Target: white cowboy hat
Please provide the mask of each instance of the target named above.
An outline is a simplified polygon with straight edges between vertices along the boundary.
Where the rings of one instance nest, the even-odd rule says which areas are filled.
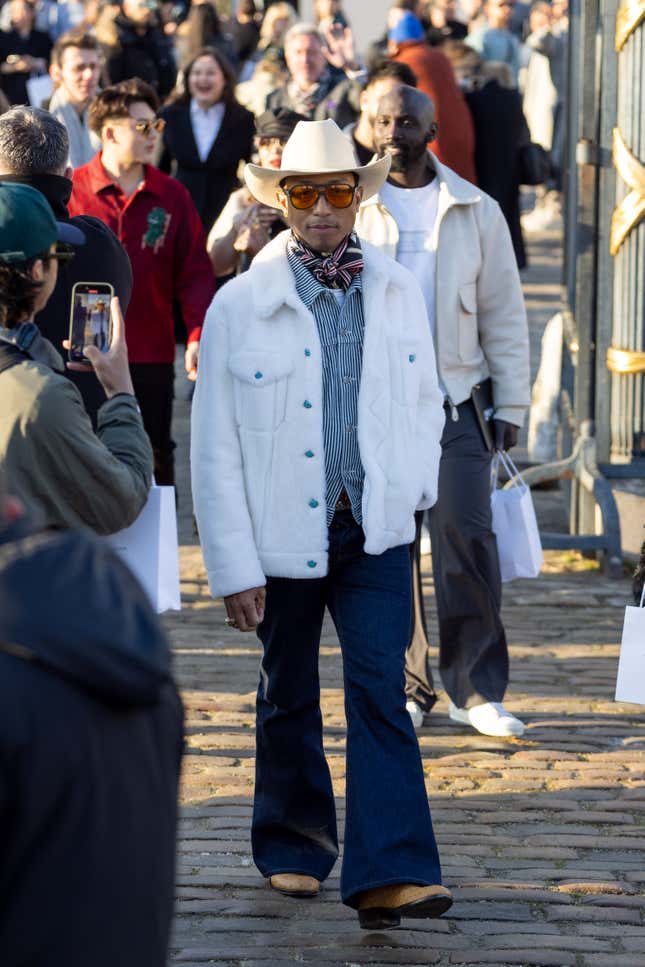
[[[297,124],[284,148],[280,169],[266,168],[253,164],[247,164],[244,173],[246,183],[253,196],[259,201],[272,208],[277,208],[276,193],[282,180],[291,176],[318,174],[339,174],[353,172],[358,176],[358,185],[363,188],[363,201],[375,194],[385,181],[389,172],[391,161],[389,155],[363,166],[358,165],[351,141],[331,119],[320,121],[302,121]]]

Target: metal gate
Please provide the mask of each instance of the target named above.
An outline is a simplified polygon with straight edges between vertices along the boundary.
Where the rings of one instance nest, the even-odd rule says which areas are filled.
[[[570,16],[565,187],[565,248],[563,290],[565,312],[562,393],[565,421],[563,450],[570,455],[559,463],[529,471],[526,478],[533,483],[557,476],[572,475],[570,535],[548,535],[544,546],[602,550],[610,573],[621,573],[620,527],[617,509],[609,482],[610,477],[645,478],[645,0],[570,0]]]

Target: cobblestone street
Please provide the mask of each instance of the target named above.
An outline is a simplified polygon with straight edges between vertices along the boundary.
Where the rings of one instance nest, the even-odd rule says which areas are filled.
[[[609,581],[593,563],[565,553],[547,553],[544,573],[538,581],[519,581],[505,587],[504,616],[511,653],[511,686],[506,703],[528,726],[522,739],[502,740],[484,737],[449,721],[444,693],[419,738],[446,886],[454,891],[455,903],[449,914],[439,921],[410,921],[400,930],[372,934],[359,930],[356,914],[339,904],[338,865],[318,899],[306,901],[272,895],[252,863],[249,832],[254,772],[254,702],[260,652],[255,638],[225,628],[223,604],[210,600],[199,550],[192,538],[186,464],[188,406],[177,404],[183,612],[164,618],[172,638],[187,715],[187,753],[184,760],[177,888],[177,915],[170,956],[172,964],[259,967],[307,964],[329,967],[404,965],[552,965],[556,967],[645,967],[645,719],[642,707],[613,703],[621,624],[630,581]],[[343,817],[345,732],[340,654],[332,624],[327,623],[320,652],[326,749],[335,785],[339,817]],[[524,283],[530,314],[535,373],[541,328],[557,306],[557,243],[546,238],[531,248],[532,267]],[[563,496],[553,491],[535,494],[540,515],[562,526]],[[434,635],[434,596],[430,560],[425,558],[426,609]]]

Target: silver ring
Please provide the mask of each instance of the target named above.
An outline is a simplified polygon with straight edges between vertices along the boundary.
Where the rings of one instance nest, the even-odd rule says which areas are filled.
[[[236,627],[236,623],[235,619],[227,616],[225,619],[225,625],[229,626],[230,627]]]

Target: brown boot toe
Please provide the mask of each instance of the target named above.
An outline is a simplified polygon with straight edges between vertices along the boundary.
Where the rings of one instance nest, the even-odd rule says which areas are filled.
[[[320,881],[313,877],[305,875],[283,873],[285,874],[275,874],[269,878],[269,884],[271,888],[284,895],[295,897],[314,897],[320,892]]]
[[[452,906],[452,895],[448,889],[440,885],[421,886],[413,884],[394,884],[365,891],[360,897],[358,906],[360,926],[365,929],[378,930],[399,926],[402,917],[419,919],[424,918],[438,918]]]

